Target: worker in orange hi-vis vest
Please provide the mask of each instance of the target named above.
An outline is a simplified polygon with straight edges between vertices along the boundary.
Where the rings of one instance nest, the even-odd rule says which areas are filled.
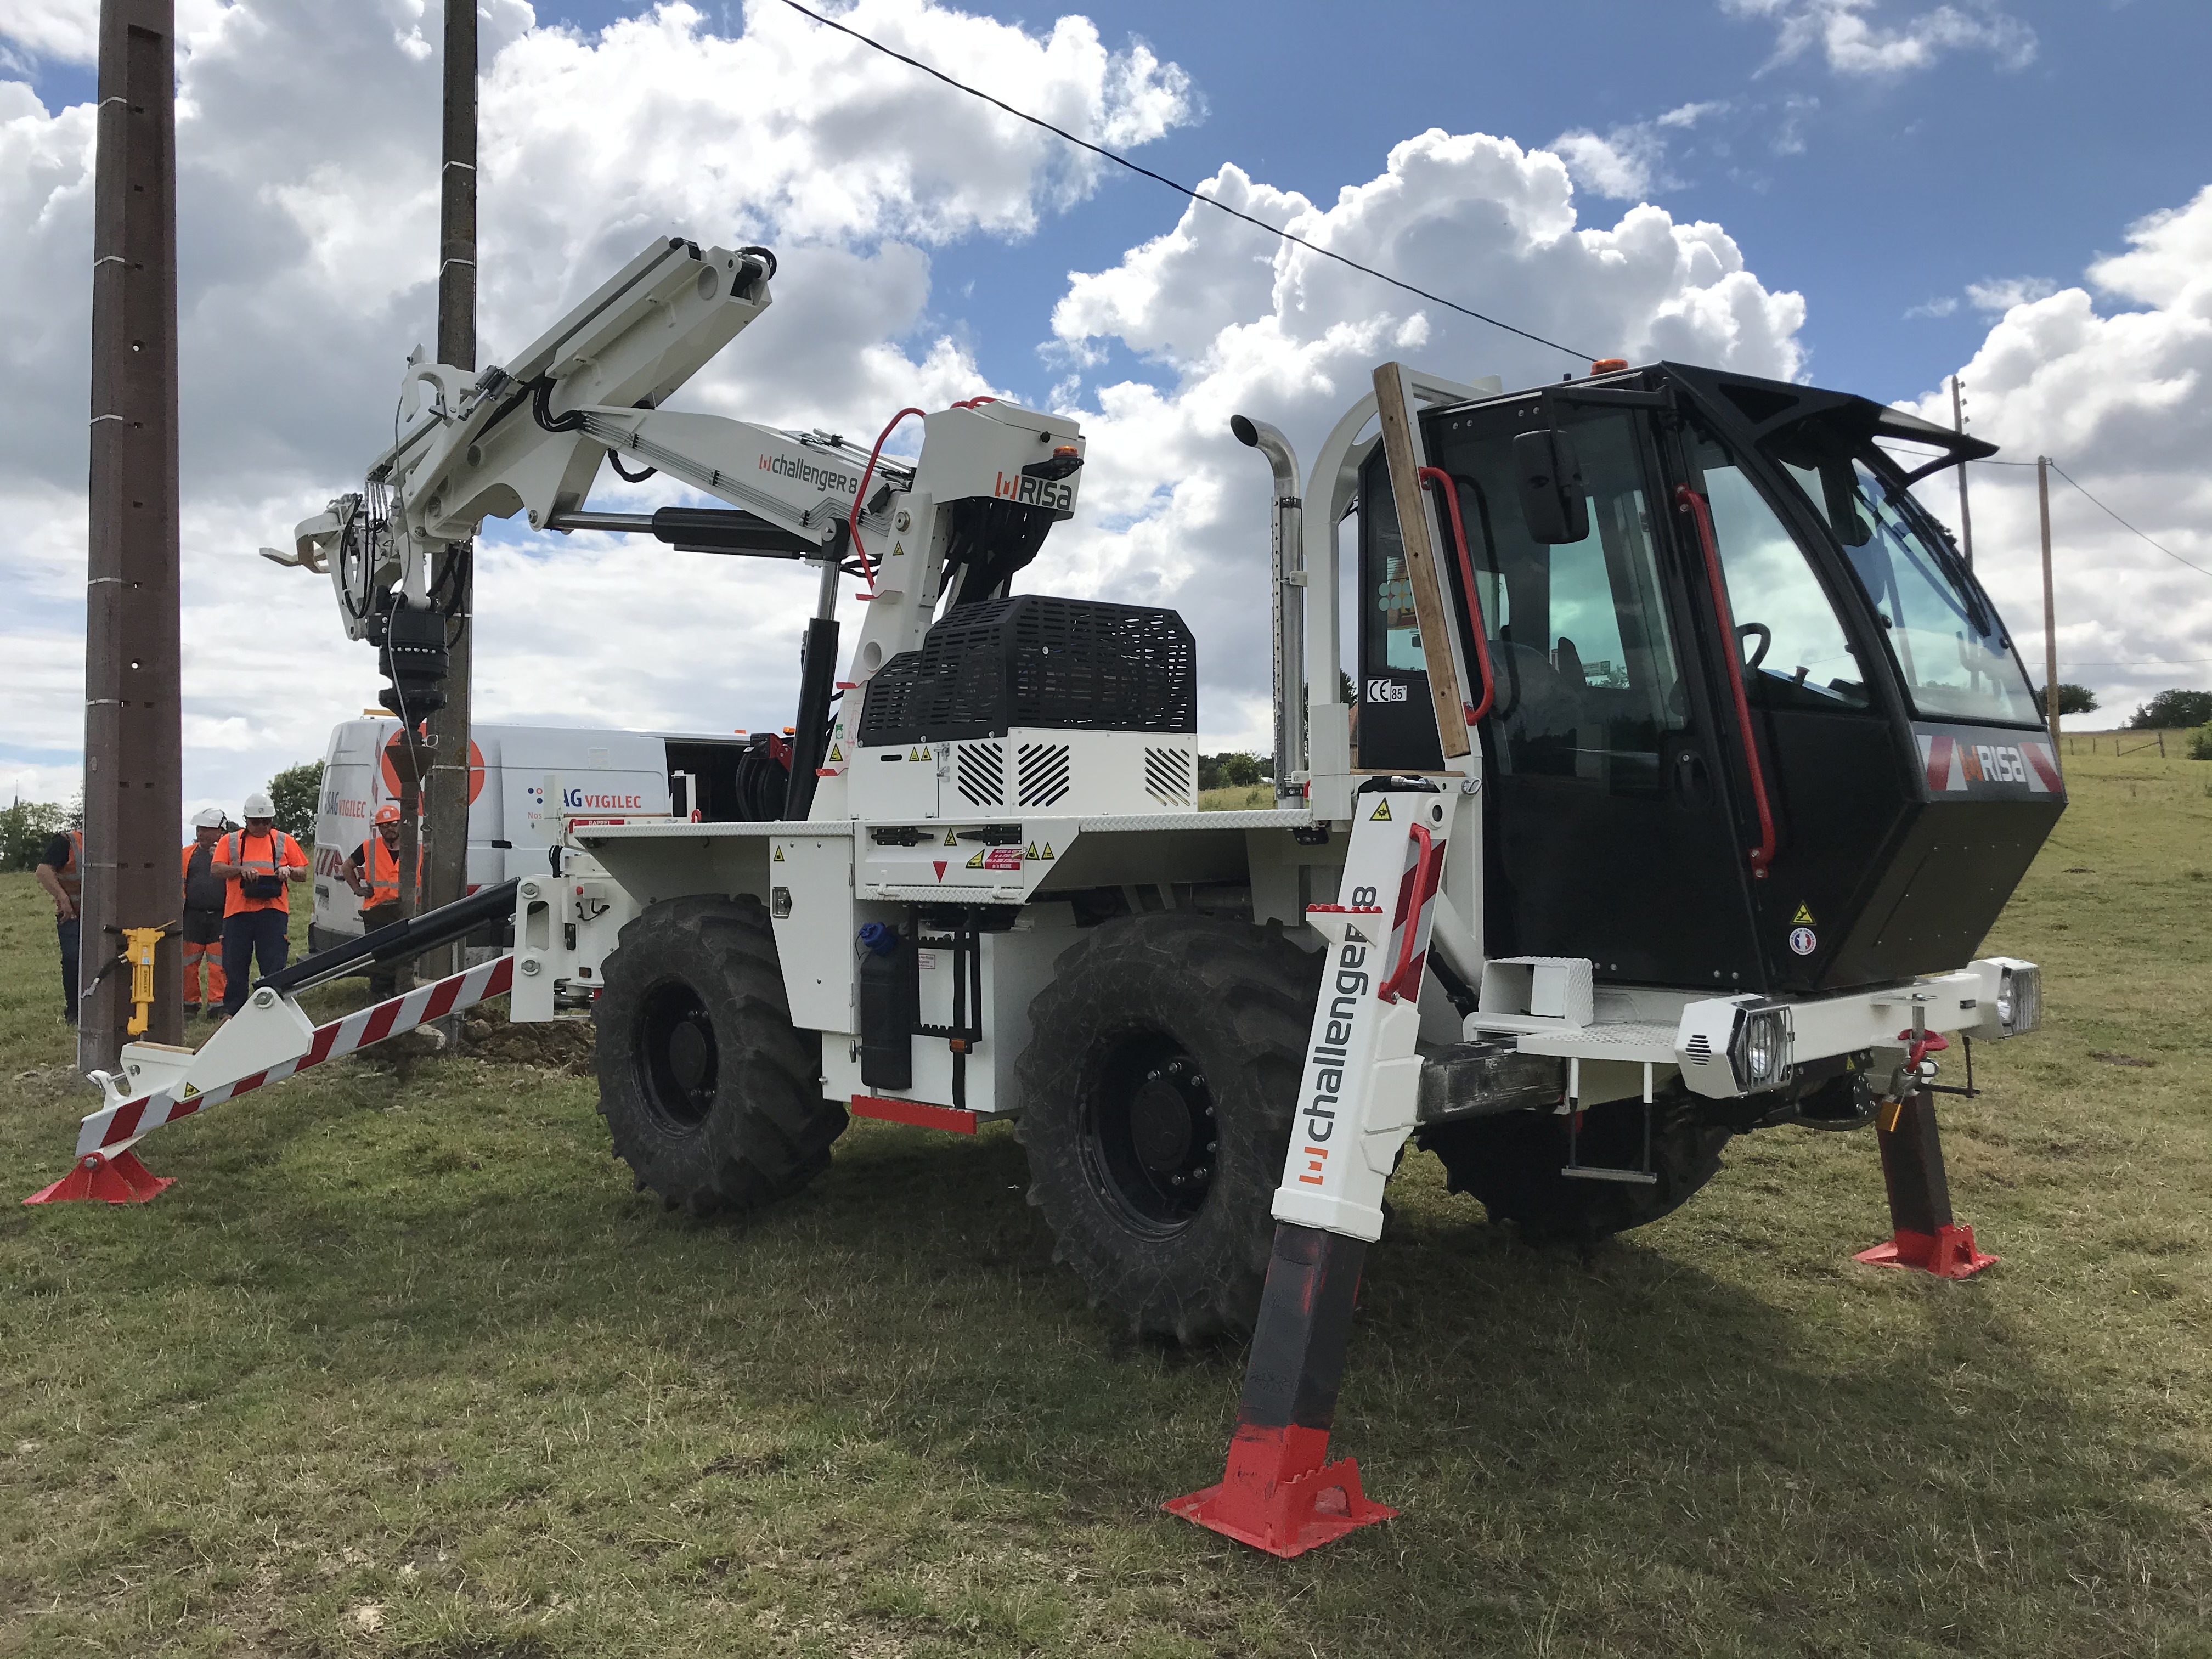
[[[195,841],[181,848],[183,899],[181,925],[184,985],[183,1008],[187,1019],[204,1012],[212,1017],[223,1001],[226,986],[222,958],[222,939],[228,884],[212,867],[227,823],[222,811],[209,807],[194,817]],[[200,994],[203,963],[205,969],[205,998]]]
[[[349,887],[364,901],[359,910],[365,933],[400,920],[399,844],[402,813],[397,805],[387,803],[378,809],[374,819],[374,830],[349,856],[343,872]],[[369,974],[371,995],[380,1000],[396,994],[397,969]],[[421,848],[417,843],[416,880],[419,891]]]
[[[80,981],[80,929],[78,908],[82,894],[83,862],[83,834],[75,830],[52,836],[33,874],[54,902],[64,990],[64,1018],[70,1025],[76,1024]]]
[[[294,838],[275,826],[273,807],[266,793],[254,792],[243,802],[244,829],[222,836],[210,867],[228,883],[222,933],[222,963],[226,981],[223,1006],[224,1016],[234,1015],[245,1002],[255,959],[264,976],[283,968],[289,957],[289,885],[307,879],[308,860]]]

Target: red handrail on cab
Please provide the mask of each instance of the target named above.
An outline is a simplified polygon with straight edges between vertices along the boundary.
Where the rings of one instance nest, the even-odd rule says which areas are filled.
[[[1729,681],[1760,831],[1759,845],[1747,851],[1754,878],[1766,878],[1776,848],[1776,833],[1750,714],[1741,665],[1741,648],[1727,593],[1706,499],[1684,484],[1676,488],[1677,509],[1691,514],[1705,560],[1714,605],[1720,624]]]
[[[1443,501],[1453,534],[1457,559],[1473,624],[1472,630],[1482,686],[1481,702],[1466,713],[1467,723],[1471,726],[1480,722],[1491,710],[1494,698],[1494,679],[1486,647],[1486,630],[1466,542],[1455,483],[1448,473],[1438,468],[1423,466],[1417,474],[1422,484],[1436,486]]]

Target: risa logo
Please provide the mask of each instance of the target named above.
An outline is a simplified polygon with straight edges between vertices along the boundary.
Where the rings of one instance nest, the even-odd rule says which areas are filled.
[[[1076,489],[1073,482],[1043,479],[1023,475],[1010,479],[1001,471],[997,474],[993,492],[995,497],[1039,506],[1056,512],[1073,513]]]
[[[1409,688],[1405,684],[1382,678],[1370,678],[1366,683],[1365,701],[1371,703],[1403,703],[1409,702]]]

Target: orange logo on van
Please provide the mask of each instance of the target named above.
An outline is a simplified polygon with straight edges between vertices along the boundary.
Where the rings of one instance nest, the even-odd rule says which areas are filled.
[[[401,733],[395,731],[385,744],[380,766],[382,781],[388,795],[396,799],[400,792],[400,781],[394,758],[400,752]],[[472,738],[469,748],[469,802],[473,805],[481,793],[484,781],[484,763],[480,747]]]

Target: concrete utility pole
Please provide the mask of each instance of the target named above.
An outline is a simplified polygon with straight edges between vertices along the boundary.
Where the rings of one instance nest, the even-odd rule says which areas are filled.
[[[1961,546],[1963,560],[1967,568],[1972,570],[1973,560],[1972,538],[1968,489],[1968,462],[1961,460],[1958,466]],[[1952,381],[1954,431],[1963,434],[1963,385],[1960,378],[1954,375]]]
[[[2055,746],[2058,739],[2060,721],[2051,527],[2048,483],[2050,458],[2039,455],[2037,461],[2039,502],[2040,519],[2044,619],[2046,645],[2046,720]]]
[[[179,529],[176,318],[173,18],[172,0],[102,0],[99,38],[89,441],[83,888],[80,903],[82,982],[78,1055],[80,1069],[115,1069],[132,1013],[131,969],[120,962],[125,928],[161,928],[180,919]],[[151,1023],[139,1036],[173,1044],[182,1041],[181,947],[172,936],[155,947]]]
[[[477,20],[475,0],[447,0],[445,13],[441,238],[436,362],[466,368],[476,368],[477,235]],[[458,636],[452,641],[446,706],[429,719],[433,745],[426,797],[429,848],[424,876],[426,908],[452,902],[466,895],[471,735],[473,546],[460,544],[451,551],[456,562]],[[433,955],[431,964],[440,976],[463,968],[465,946],[459,941]]]

